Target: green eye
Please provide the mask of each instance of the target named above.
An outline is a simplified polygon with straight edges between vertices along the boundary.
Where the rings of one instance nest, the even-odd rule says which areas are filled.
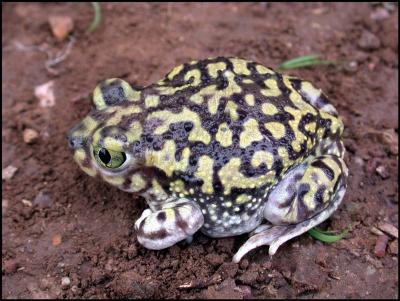
[[[104,148],[98,147],[94,147],[94,155],[96,159],[102,166],[113,169],[120,167],[126,160],[126,154],[123,152],[115,151]]]

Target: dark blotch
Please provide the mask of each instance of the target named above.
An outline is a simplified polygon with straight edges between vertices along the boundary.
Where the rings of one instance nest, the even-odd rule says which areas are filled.
[[[157,220],[161,222],[164,222],[166,219],[166,213],[163,211],[162,211],[158,213],[157,216]]]
[[[114,105],[119,103],[125,100],[126,98],[124,91],[119,80],[115,80],[117,81],[114,81],[108,85],[104,83],[100,84],[100,87],[102,95],[106,104],[109,105]]]
[[[332,169],[321,160],[316,160],[311,163],[311,166],[316,167],[321,169],[329,179],[331,182],[334,178],[334,173]]]
[[[191,122],[185,122],[184,125],[184,129],[188,132],[192,130],[193,128],[193,123]]]

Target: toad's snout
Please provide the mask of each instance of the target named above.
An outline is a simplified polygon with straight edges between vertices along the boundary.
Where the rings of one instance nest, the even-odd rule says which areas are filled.
[[[70,134],[66,137],[68,141],[68,143],[70,148],[76,150],[74,149],[82,148],[84,144],[83,138],[78,136],[73,136]]]

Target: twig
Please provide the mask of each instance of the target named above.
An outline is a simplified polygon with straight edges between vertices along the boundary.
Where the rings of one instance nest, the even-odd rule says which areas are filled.
[[[66,49],[62,52],[57,54],[59,55],[54,58],[50,58],[46,61],[46,65],[49,67],[50,67],[54,66],[65,60],[70,53],[71,50],[74,43],[75,43],[75,39],[72,35],[70,38],[69,44],[68,42]]]

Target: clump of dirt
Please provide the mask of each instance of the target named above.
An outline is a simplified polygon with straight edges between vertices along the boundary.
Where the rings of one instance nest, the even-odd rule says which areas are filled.
[[[381,223],[398,224],[398,7],[390,3],[373,5],[369,4],[330,3],[322,4],[247,3],[237,4],[207,3],[131,4],[101,3],[103,17],[100,26],[92,34],[85,34],[94,14],[88,3],[3,4],[2,21],[3,78],[2,87],[2,169],[11,166],[3,176],[2,199],[2,298],[287,298],[291,297],[336,298],[398,298],[398,238],[388,233],[387,247],[375,254],[376,243],[383,230],[378,228]],[[182,243],[162,251],[147,250],[138,244],[133,229],[134,222],[145,208],[144,201],[85,175],[73,161],[65,137],[70,127],[87,114],[91,106],[89,95],[98,82],[106,78],[119,77],[139,86],[147,85],[161,78],[174,66],[190,60],[222,55],[243,57],[273,67],[285,60],[318,52],[326,59],[343,63],[286,72],[309,80],[326,93],[343,118],[345,126],[344,138],[347,154],[345,159],[350,171],[348,187],[342,207],[322,226],[341,231],[352,225],[352,230],[345,239],[333,244],[323,244],[305,234],[286,243],[272,259],[268,255],[268,247],[257,248],[237,264],[231,262],[232,256],[246,239],[247,235],[215,240],[198,233],[190,245]],[[51,82],[55,101],[40,102],[35,95],[35,87]],[[61,15],[68,26],[57,38],[53,36],[48,18]],[[27,131],[36,135],[27,137]]]

